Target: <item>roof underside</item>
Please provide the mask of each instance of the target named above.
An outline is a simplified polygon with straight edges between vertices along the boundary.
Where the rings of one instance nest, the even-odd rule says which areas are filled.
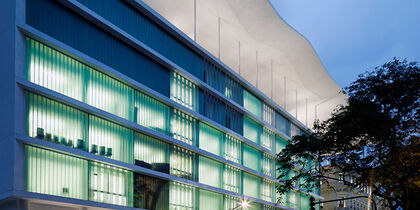
[[[273,8],[269,0],[196,0],[196,42],[216,57],[220,56],[220,60],[275,102],[284,108],[304,124],[311,128],[316,115],[321,120],[328,118],[333,108],[345,102],[345,96],[339,93],[341,89],[329,76],[309,42],[302,36],[285,23]],[[192,39],[194,39],[194,0],[142,0],[149,6]],[[220,42],[219,39],[219,26],[220,28]]]

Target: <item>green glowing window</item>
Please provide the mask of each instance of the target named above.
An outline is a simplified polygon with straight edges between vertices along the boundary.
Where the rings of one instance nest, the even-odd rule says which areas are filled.
[[[201,156],[199,158],[199,182],[205,184],[210,185],[214,187],[221,187],[223,174],[223,165],[220,163]]]
[[[260,167],[259,163],[261,162],[261,155],[259,151],[253,148],[246,145],[243,145],[243,165],[257,171],[260,171]]]
[[[213,192],[201,189],[199,189],[199,209],[202,210],[208,210],[223,209],[223,195],[218,193]]]
[[[165,164],[169,167],[169,145],[161,141],[155,139],[151,137],[138,133],[134,133],[134,152],[135,164],[144,167],[149,168],[158,167]],[[168,173],[170,172],[165,172]]]
[[[26,37],[27,63],[26,67],[27,71],[27,78],[29,81],[58,92],[81,101],[83,100],[84,82],[85,65],[45,45]]]
[[[106,156],[110,158],[122,161],[129,163],[133,163],[133,132],[128,129],[118,125],[94,116],[89,116],[89,151],[96,154]]]
[[[232,161],[236,163],[241,163],[241,141],[231,136],[226,134],[225,137],[225,141],[224,158],[228,160]]]
[[[133,173],[129,171],[119,168],[99,163],[89,162],[89,178],[90,182],[89,187],[89,200],[100,202],[113,204],[127,206],[133,206]]]
[[[170,82],[171,80],[170,87],[170,98],[175,101],[192,110],[198,112],[199,103],[198,102],[198,89],[195,84],[194,84],[190,81],[182,76],[174,72],[171,72],[170,77],[171,75]]]
[[[47,194],[65,197],[88,200],[88,191],[87,187],[88,181],[88,162],[85,160],[38,148],[30,146],[25,146],[26,160],[26,191]]]
[[[177,110],[173,110],[173,114],[171,120],[171,133],[173,137],[174,138],[181,141],[191,145],[195,145],[196,131],[196,120],[190,116],[184,113]]]
[[[262,130],[262,127],[254,121],[247,117],[244,117],[243,124],[244,122],[243,135],[244,137],[258,144],[260,143],[260,138]]]
[[[243,93],[244,101],[243,99],[244,107],[245,109],[249,111],[255,115],[260,118],[262,117],[262,102],[255,96],[251,93],[246,90],[245,89]]]
[[[133,107],[131,106],[133,99],[133,90],[126,85],[68,56],[37,41],[27,38],[27,79],[32,82],[70,97],[129,120],[132,120],[132,113]]]
[[[275,162],[274,157],[271,156],[265,153],[263,154],[262,167],[262,172],[266,175],[273,177],[274,177],[275,173]]]
[[[307,195],[301,193],[300,196],[301,196],[300,201],[300,209],[310,209],[310,203],[309,196],[305,196]]]
[[[162,103],[156,100],[141,93],[136,91],[135,96],[134,122],[138,124],[165,134],[170,135],[170,114],[171,116],[170,108]]]
[[[86,143],[87,137],[87,131],[86,127],[87,123],[87,115],[73,108],[56,102],[41,96],[29,93],[27,93],[27,126],[26,130],[28,136],[39,138],[50,141],[53,141],[57,143],[62,143],[66,145],[77,146],[77,141],[80,140]]]
[[[222,133],[215,129],[203,123],[199,123],[199,146],[200,148],[209,152],[217,155],[221,155],[221,151],[223,143],[223,133]]]
[[[94,70],[86,66],[88,72],[87,93],[87,103],[93,106],[111,113],[121,117],[132,121],[133,99],[133,89],[126,85],[104,74]]]
[[[191,180],[195,179],[193,175],[195,163],[195,154],[190,151],[180,147],[174,146],[173,145],[173,150],[171,156],[171,161],[170,165],[171,169],[170,174],[173,175],[183,178]]]
[[[294,191],[290,191],[286,193],[286,197],[287,201],[286,203],[289,207],[298,209],[299,207],[300,200],[299,193]]]
[[[264,200],[270,202],[275,202],[275,186],[274,182],[269,181],[267,180],[263,180],[262,184],[261,197]]]
[[[224,178],[224,189],[230,191],[238,193],[240,193],[240,183],[241,171],[238,169],[234,167],[227,165],[225,165]]]
[[[196,209],[196,191],[195,187],[194,187],[176,182],[172,182],[170,183],[169,192],[170,190],[169,204],[170,210],[189,210]]]
[[[263,134],[261,140],[261,145],[266,148],[272,151],[274,151],[275,133],[270,130],[266,128],[263,128]]]
[[[257,177],[248,173],[243,173],[243,193],[248,196],[254,197],[255,198],[259,198],[260,194],[260,179]]]
[[[288,142],[279,136],[276,135],[275,137],[276,139],[276,153],[278,153],[282,151],[286,146],[288,143]]]

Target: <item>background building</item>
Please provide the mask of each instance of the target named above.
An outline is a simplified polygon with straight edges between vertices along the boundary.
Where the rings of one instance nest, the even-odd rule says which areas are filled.
[[[308,209],[310,195],[320,199],[319,189],[296,189],[281,198],[275,193],[276,184],[275,157],[292,136],[306,131],[311,118],[328,116],[332,104],[343,100],[336,95],[339,89],[326,73],[309,43],[281,20],[267,1],[214,1],[214,5],[207,5],[209,1],[196,1],[195,8],[207,8],[210,15],[213,8],[219,8],[216,28],[206,11],[194,12],[196,18],[188,19],[190,4],[182,1],[152,1],[124,0],[120,1],[68,0],[18,0],[14,1],[1,1],[0,40],[1,85],[0,156],[2,172],[0,182],[0,209],[94,209],[98,208],[121,209],[143,208],[150,209],[233,209],[244,200],[251,201],[249,209]],[[240,31],[227,33],[228,27],[222,25],[223,21],[240,25]],[[188,24],[179,24],[191,19],[195,28],[193,40],[185,28]],[[240,47],[232,48],[230,44],[238,44],[233,35],[240,35]],[[276,204],[276,200],[283,200],[284,204]]]
[[[356,188],[352,188],[344,183],[347,182],[352,184],[356,183],[356,175],[346,175],[335,170],[330,168],[330,164],[323,166],[323,171],[325,176],[334,178],[338,180],[331,179],[326,182],[321,183],[321,195],[327,200],[331,200],[344,198],[348,198],[360,196],[372,196],[376,202],[377,209],[387,209],[383,203],[378,199],[372,195],[372,189],[368,186],[363,186]],[[351,210],[375,210],[374,205],[370,199],[364,198],[356,198],[342,201],[325,203],[323,206],[324,209]]]

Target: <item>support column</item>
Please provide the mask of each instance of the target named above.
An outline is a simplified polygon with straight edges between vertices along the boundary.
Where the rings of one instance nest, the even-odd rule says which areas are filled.
[[[221,44],[220,46],[221,40],[221,19],[219,15],[218,20],[218,58],[220,61],[221,56],[220,49]]]
[[[193,31],[194,29],[193,39],[194,41],[198,41],[196,39],[196,13],[197,15],[196,11],[197,7],[196,6],[196,0],[194,0],[194,18],[193,16],[194,20],[193,20],[194,22],[193,29],[194,27]]]
[[[258,51],[256,51],[256,86],[258,89],[258,75],[259,71],[258,66]]]

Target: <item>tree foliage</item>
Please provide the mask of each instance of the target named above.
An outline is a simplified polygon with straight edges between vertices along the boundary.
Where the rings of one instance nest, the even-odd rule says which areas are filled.
[[[321,163],[327,160],[332,164],[328,169],[335,173],[339,171],[345,175],[357,175],[354,182],[344,182],[350,189],[362,186],[371,186],[374,195],[387,201],[390,208],[420,209],[420,126],[420,66],[416,63],[395,59],[371,71],[363,74],[344,91],[348,96],[347,103],[337,107],[326,121],[315,123],[313,133],[307,135],[295,136],[290,144],[278,154],[278,159],[279,180],[285,184],[278,187],[278,192],[282,194],[286,192],[294,186],[306,189],[314,188],[319,181],[326,183],[337,178],[328,176],[314,162]],[[290,177],[290,171],[297,171]],[[296,170],[302,167],[306,170]],[[313,161],[307,161],[312,157]]]

